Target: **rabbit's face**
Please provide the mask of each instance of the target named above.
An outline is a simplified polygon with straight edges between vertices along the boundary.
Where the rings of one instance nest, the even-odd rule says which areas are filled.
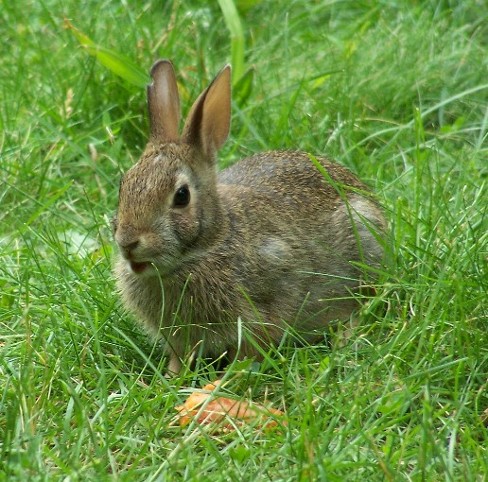
[[[202,178],[189,160],[195,155],[188,146],[181,144],[171,144],[158,148],[149,148],[138,163],[127,172],[121,180],[117,215],[114,219],[114,236],[120,250],[121,260],[129,271],[137,275],[148,275],[155,274],[154,267],[162,274],[167,274],[176,270],[197,249],[204,225],[205,215],[205,193],[212,190],[211,184],[216,180]]]

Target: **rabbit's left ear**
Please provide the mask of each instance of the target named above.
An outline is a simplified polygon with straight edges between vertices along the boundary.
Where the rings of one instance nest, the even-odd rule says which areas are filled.
[[[151,139],[164,142],[177,141],[179,137],[180,106],[178,90],[175,73],[172,63],[168,60],[159,60],[153,66],[150,73],[153,81],[147,88],[147,95],[150,120],[150,127]]]
[[[195,146],[200,149],[208,159],[213,158],[216,151],[222,147],[228,136],[230,128],[231,112],[231,69],[230,65],[226,65],[219,73],[205,91],[203,91],[193,105],[191,109],[185,124],[182,137],[184,141]]]

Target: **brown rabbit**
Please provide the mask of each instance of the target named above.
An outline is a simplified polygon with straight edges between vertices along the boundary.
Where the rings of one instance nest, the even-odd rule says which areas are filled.
[[[216,153],[229,135],[231,111],[230,66],[226,66],[194,103],[180,138],[179,131],[180,109],[176,77],[171,62],[161,59],[151,69],[153,83],[147,88],[151,133],[148,144],[139,162],[124,175],[120,185],[118,212],[114,220],[114,235],[120,251],[115,268],[117,283],[125,305],[151,332],[164,339],[169,359],[168,371],[177,375],[186,356],[199,348],[204,355],[217,356],[225,352],[230,356],[259,356],[260,349],[278,343],[290,326],[306,340],[311,340],[333,320],[348,320],[359,305],[352,293],[358,290],[366,265],[378,267],[382,263],[383,249],[379,236],[385,224],[382,212],[363,184],[348,170],[323,158],[314,161],[305,153],[283,151],[260,153],[244,159],[217,173]]]

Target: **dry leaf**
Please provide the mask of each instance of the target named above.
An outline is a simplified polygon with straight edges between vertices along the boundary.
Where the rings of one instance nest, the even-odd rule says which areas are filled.
[[[285,414],[281,411],[276,409],[268,408],[256,403],[236,400],[220,396],[214,397],[212,393],[217,386],[221,384],[221,379],[214,382],[203,387],[204,392],[196,392],[191,394],[184,403],[183,405],[175,407],[179,414],[179,423],[182,427],[187,425],[193,420],[202,425],[215,424],[219,429],[230,430],[235,429],[236,426],[241,426],[247,423],[257,422],[258,427],[268,429],[276,426],[278,422],[271,417],[282,416]]]

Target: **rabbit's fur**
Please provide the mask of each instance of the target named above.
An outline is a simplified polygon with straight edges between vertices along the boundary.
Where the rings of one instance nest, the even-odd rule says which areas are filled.
[[[230,66],[225,67],[196,101],[190,112],[181,137],[178,132],[180,106],[174,70],[170,61],[158,61],[151,71],[153,82],[148,88],[151,137],[140,161],[126,173],[121,181],[118,211],[114,221],[114,235],[120,251],[115,268],[117,283],[125,305],[148,329],[164,339],[169,359],[169,373],[179,373],[183,359],[199,346],[204,355],[217,356],[226,351],[230,356],[259,356],[259,347],[278,343],[290,325],[306,340],[318,334],[332,320],[347,320],[358,307],[357,299],[350,293],[357,291],[364,274],[361,265],[381,266],[383,251],[380,235],[385,224],[382,212],[363,185],[348,169],[319,157],[322,173],[306,153],[282,151],[262,153],[244,159],[217,174],[216,153],[228,136],[230,124]]]

